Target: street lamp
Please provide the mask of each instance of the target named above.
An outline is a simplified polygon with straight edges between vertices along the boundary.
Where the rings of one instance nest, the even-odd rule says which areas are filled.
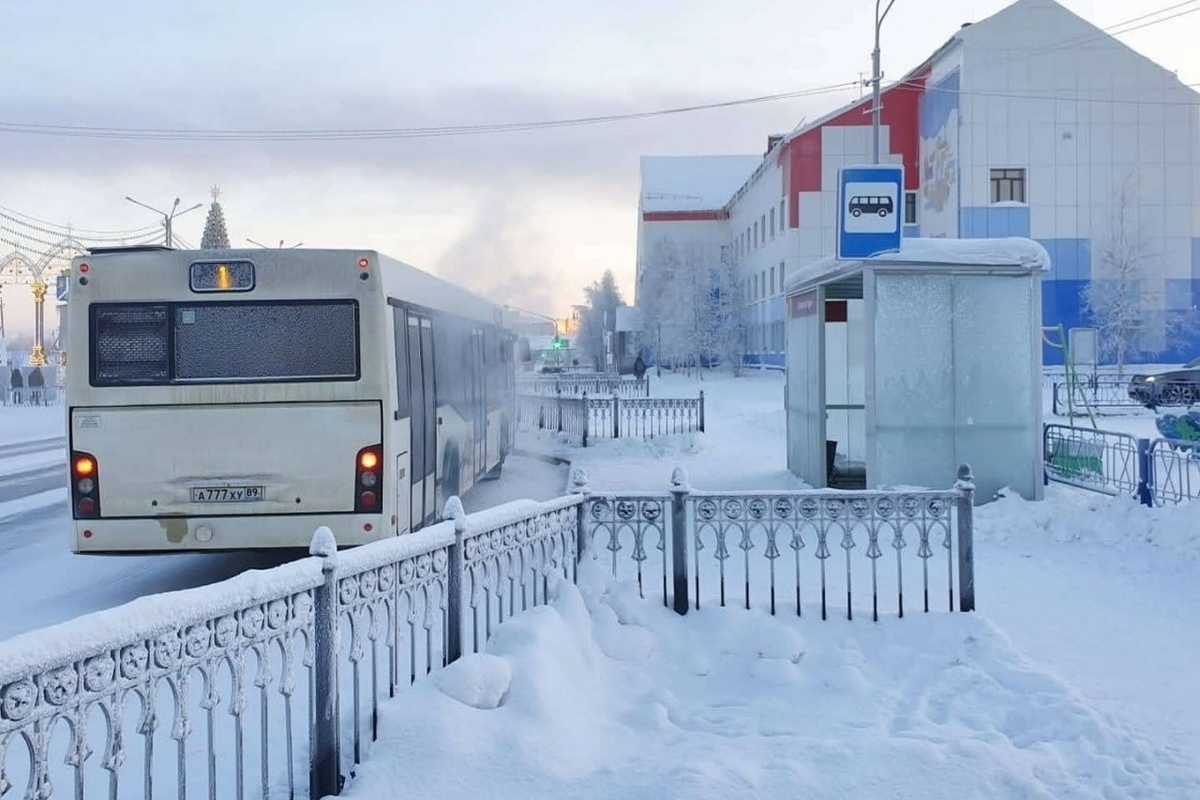
[[[507,304],[504,304],[504,308],[510,311],[521,313],[549,321],[553,324],[554,338],[556,354],[556,359],[561,362],[561,353],[558,348],[557,345],[560,340],[559,336],[558,319],[547,315],[541,314]]]
[[[152,211],[162,216],[165,232],[165,243],[167,247],[173,247],[172,223],[175,217],[180,216],[194,210],[201,208],[202,204],[198,203],[182,211],[177,211],[180,203],[180,198],[175,198],[170,212],[168,213],[130,197],[126,195],[125,199],[132,203]]]
[[[872,57],[873,74],[872,79],[872,125],[873,147],[873,163],[880,164],[881,88],[882,74],[881,70],[880,33],[882,25],[895,0],[888,0],[886,6],[880,14],[881,0],[876,0],[875,7],[874,46]]]
[[[245,240],[254,245],[264,249],[273,249],[259,242],[247,236]],[[301,247],[303,243],[299,242],[286,249],[295,249]],[[280,240],[278,247],[278,249],[284,249],[284,240]]]

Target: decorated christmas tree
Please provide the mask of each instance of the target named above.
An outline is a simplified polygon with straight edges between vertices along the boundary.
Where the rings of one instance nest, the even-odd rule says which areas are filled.
[[[218,201],[220,191],[218,187],[214,186],[211,191],[213,200],[208,213],[200,245],[201,249],[227,249],[231,246],[221,205]]]

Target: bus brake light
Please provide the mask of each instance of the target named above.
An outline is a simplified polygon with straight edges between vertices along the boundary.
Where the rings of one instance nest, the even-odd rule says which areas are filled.
[[[84,455],[76,458],[74,464],[76,477],[80,478],[94,474],[95,470],[95,460],[89,456]]]
[[[382,444],[362,448],[357,454],[355,477],[355,513],[379,514],[382,510],[379,495],[375,488],[382,486]]]
[[[71,457],[71,484],[70,489],[75,519],[87,519],[96,518],[100,515],[99,492],[99,471],[95,457],[90,454],[81,452],[72,452]]]

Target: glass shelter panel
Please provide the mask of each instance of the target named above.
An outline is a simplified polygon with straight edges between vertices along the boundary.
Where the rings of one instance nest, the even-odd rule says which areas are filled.
[[[865,320],[863,299],[827,299],[825,324],[826,380],[826,435],[831,447],[837,446],[833,469],[829,477],[829,485],[838,488],[865,488],[866,447],[865,396]]]
[[[788,459],[789,470],[813,486],[823,486],[825,477],[823,460],[825,433],[823,413],[823,365],[824,345],[823,316],[820,305],[820,289],[788,298],[787,323]]]
[[[1040,395],[1040,380],[1035,394],[1033,355],[1033,285],[1028,276],[980,275],[954,276],[953,358],[957,375],[954,414],[957,432],[956,463],[971,463],[980,499],[987,499],[1008,484],[1024,497],[1034,497],[1041,435],[1040,410],[1031,399]]]
[[[952,327],[952,277],[945,275],[875,272],[875,312],[873,336],[875,384],[874,445],[876,464],[869,478],[874,487],[903,484],[942,487],[955,463],[955,418]]]

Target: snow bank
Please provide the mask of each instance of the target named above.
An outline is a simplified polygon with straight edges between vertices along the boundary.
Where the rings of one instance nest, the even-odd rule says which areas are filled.
[[[981,615],[929,615],[883,625],[810,621],[728,609],[677,617],[587,564],[578,587],[559,583],[553,604],[519,616],[500,626],[485,656],[468,657],[435,680],[421,682],[382,709],[382,740],[346,791],[348,797],[604,798],[649,796],[695,800],[759,797],[1081,798],[1200,797],[1200,771],[1185,756],[1157,750],[1097,711],[1068,686],[1029,662]]]
[[[65,435],[66,426],[65,411],[62,406],[38,407],[16,406],[0,406],[0,445],[12,444]]]

